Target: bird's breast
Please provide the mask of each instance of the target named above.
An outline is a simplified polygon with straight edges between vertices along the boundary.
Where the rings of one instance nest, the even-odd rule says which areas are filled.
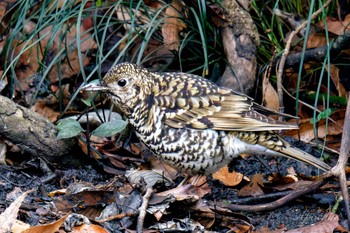
[[[226,135],[224,132],[221,136],[219,131],[209,129],[205,130],[197,130],[185,128],[173,128],[163,123],[163,113],[155,109],[153,120],[149,121],[146,119],[131,119],[130,123],[134,126],[137,137],[152,151],[166,162],[189,174],[195,174],[199,173],[206,174],[211,174],[222,166],[227,163],[227,159],[224,155],[222,145],[222,137]],[[152,124],[147,123],[152,122]]]
[[[201,130],[186,128],[174,128],[169,126],[164,123],[164,119],[165,113],[159,108],[154,107],[150,109],[141,106],[134,109],[138,114],[133,114],[128,120],[135,130],[137,137],[152,151],[166,162],[189,174],[211,174],[228,163],[234,158],[244,151],[249,150],[249,146],[239,138],[231,133],[210,129]]]

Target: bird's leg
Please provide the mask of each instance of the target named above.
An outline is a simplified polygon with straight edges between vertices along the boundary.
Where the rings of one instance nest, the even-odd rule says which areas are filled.
[[[204,184],[205,182],[204,183],[200,183],[201,180],[204,175],[198,174],[194,176],[192,181],[191,184],[193,186],[200,186]]]
[[[193,175],[193,179],[190,183],[190,185],[194,186],[198,186],[203,185],[199,183],[200,181],[203,176],[203,175],[198,174],[194,176]],[[182,186],[189,181],[192,177],[191,175],[186,174],[185,178],[181,182],[178,186],[178,187]]]
[[[185,178],[183,179],[177,187],[181,187],[182,186],[186,183],[187,183],[187,181],[192,177],[190,175],[186,174]]]

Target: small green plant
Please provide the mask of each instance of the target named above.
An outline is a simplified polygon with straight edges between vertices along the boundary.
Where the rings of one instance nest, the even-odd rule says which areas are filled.
[[[73,119],[71,119],[67,118],[67,119],[60,120],[57,126],[58,130],[59,130],[56,138],[58,139],[62,139],[75,137],[81,133],[81,132],[85,132],[85,131],[82,127],[79,122]]]
[[[125,129],[128,123],[127,121],[122,120],[120,114],[120,119],[114,119],[103,123],[96,128],[91,134],[98,137],[110,137],[118,133],[119,133]],[[69,138],[78,136],[81,132],[85,132],[85,131],[77,120],[69,118],[59,120],[57,127],[59,131],[57,135],[57,139]],[[81,101],[87,106],[95,109],[94,100],[97,94],[92,96],[89,92],[89,98]],[[92,84],[98,82],[98,80],[94,80],[89,83]],[[99,117],[101,121],[103,119]]]
[[[92,132],[92,135],[99,137],[109,137],[114,135],[124,130],[126,127],[128,123],[127,122],[123,120],[117,119],[118,120],[114,120],[107,122],[105,122],[102,124]]]
[[[87,130],[84,130],[78,121],[74,119],[67,118],[67,119],[60,120],[57,126],[58,130],[59,130],[56,138],[61,139],[70,138],[78,136],[81,132],[85,132]],[[102,124],[95,129],[92,133],[92,135],[99,137],[110,137],[124,130],[126,127],[128,123],[125,121],[120,119],[116,119],[111,121],[102,123]]]
[[[317,118],[311,118],[310,121],[311,124],[315,124],[323,119],[325,119],[329,117],[332,114],[332,110],[329,108],[324,111],[320,112],[317,116]]]

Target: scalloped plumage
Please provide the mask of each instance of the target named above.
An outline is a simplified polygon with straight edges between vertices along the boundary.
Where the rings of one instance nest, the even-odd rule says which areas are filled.
[[[104,78],[100,89],[107,92],[109,96],[126,116],[133,127],[138,137],[157,155],[167,162],[190,174],[210,174],[231,161],[242,153],[261,153],[292,158],[309,164],[326,171],[330,169],[328,165],[311,155],[291,146],[271,130],[294,129],[298,126],[270,118],[271,115],[282,115],[255,103],[250,97],[216,85],[210,81],[198,76],[184,73],[161,73],[151,72],[134,64],[128,63],[122,63],[111,68]]]

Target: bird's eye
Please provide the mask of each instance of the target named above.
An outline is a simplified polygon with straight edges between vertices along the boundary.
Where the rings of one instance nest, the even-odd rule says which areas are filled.
[[[121,79],[117,82],[118,86],[123,87],[127,84],[127,81],[125,79]]]

